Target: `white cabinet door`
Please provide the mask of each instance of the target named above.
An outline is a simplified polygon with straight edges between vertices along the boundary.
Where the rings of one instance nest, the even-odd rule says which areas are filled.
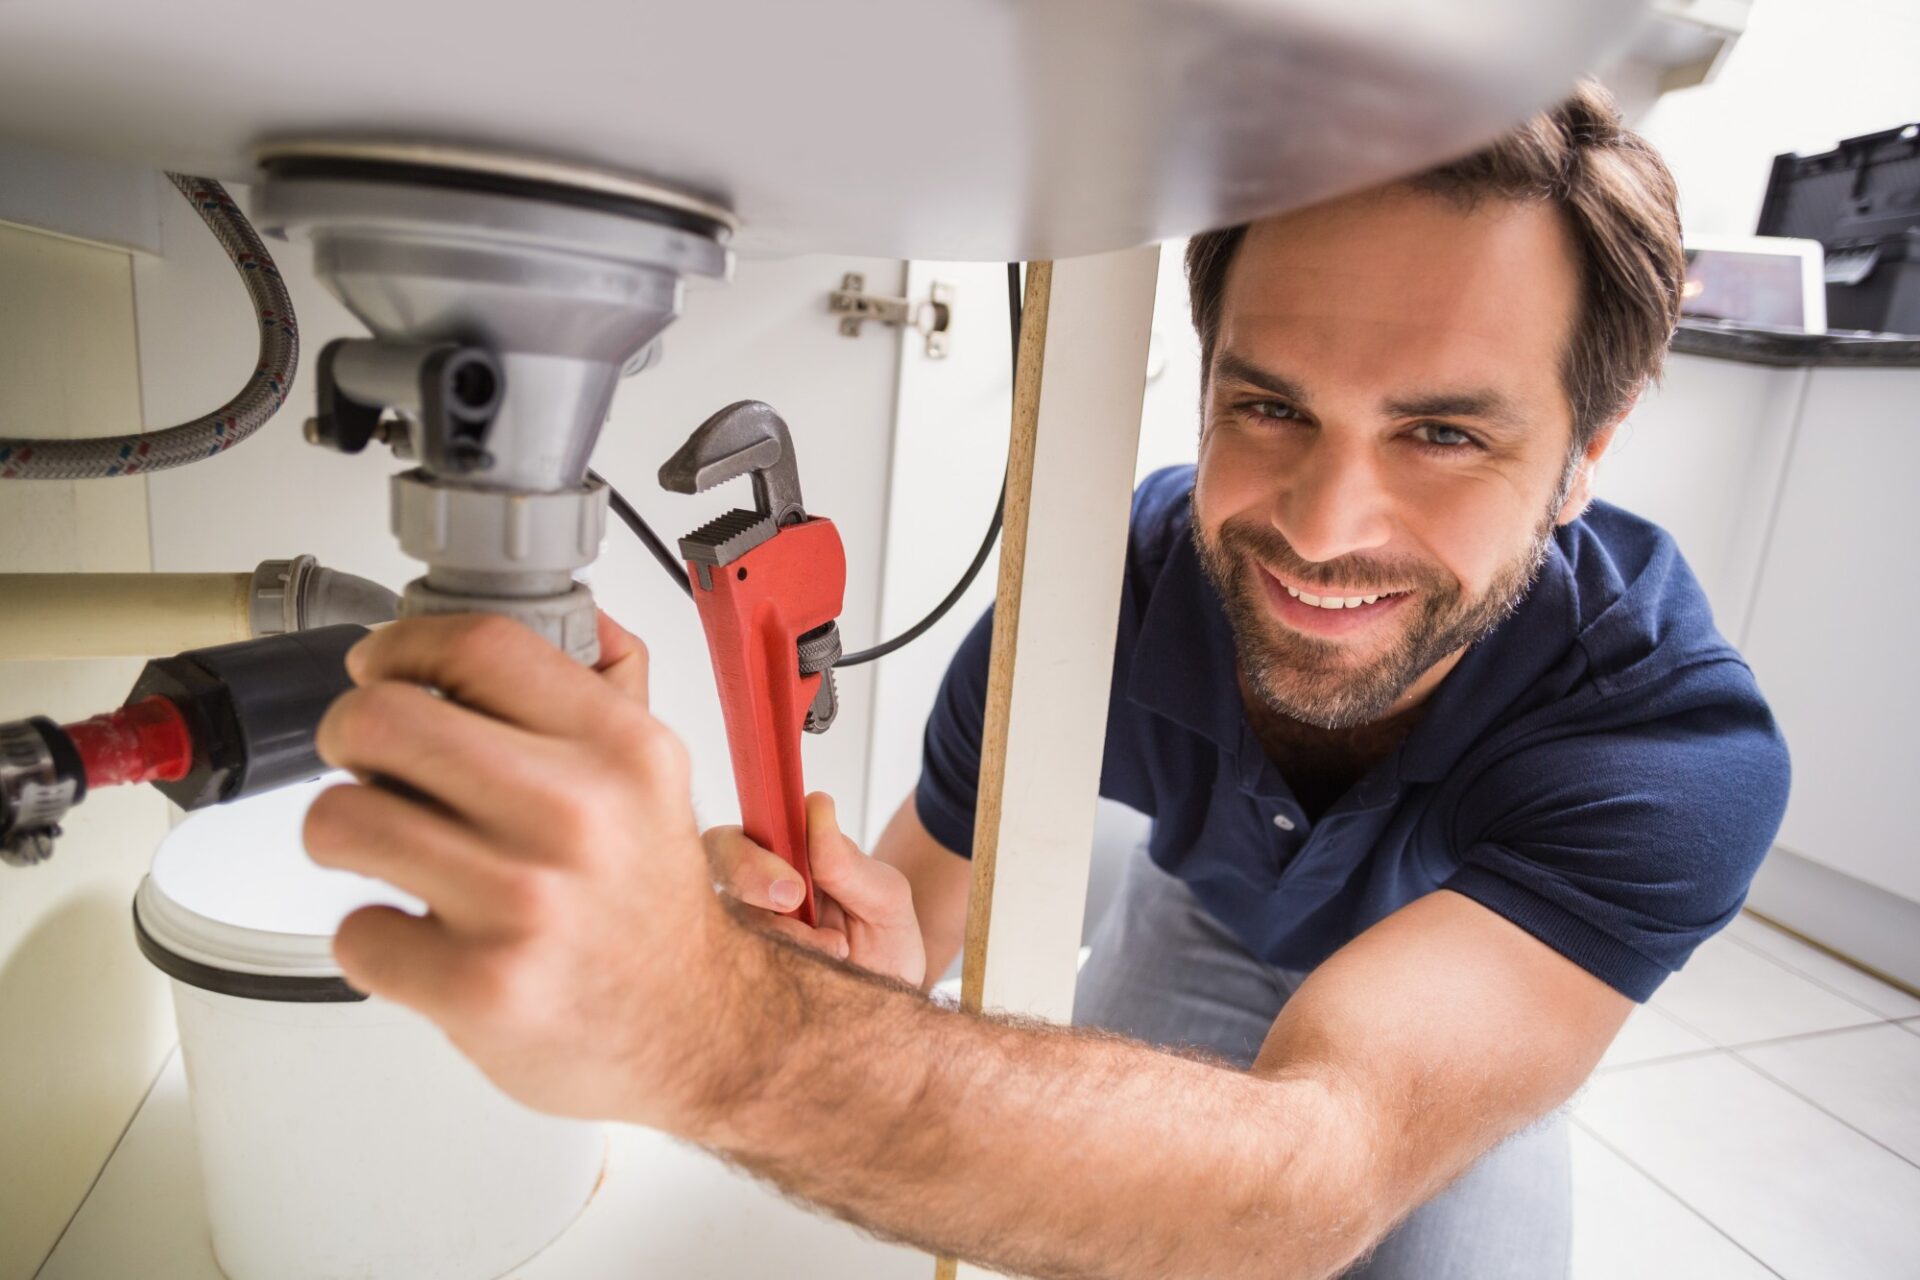
[[[1920,623],[1919,576],[1905,528],[1914,474],[1920,473],[1920,370],[1814,370],[1756,595],[1745,651],[1782,725],[1793,757],[1793,792],[1779,842],[1783,847],[1910,900],[1920,901],[1920,855],[1908,802],[1914,796],[1920,720],[1920,676],[1914,667]]]
[[[1720,631],[1737,645],[1744,641],[1767,528],[1781,484],[1796,418],[1810,371],[1798,368],[1774,368],[1679,353],[1670,356],[1662,385],[1650,389],[1618,434],[1598,473],[1598,495],[1658,524],[1672,534],[1707,595]]]

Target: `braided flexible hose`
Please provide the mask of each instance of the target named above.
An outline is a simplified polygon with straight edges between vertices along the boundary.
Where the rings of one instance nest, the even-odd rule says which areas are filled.
[[[298,335],[290,298],[269,253],[242,212],[221,185],[213,180],[169,173],[168,177],[214,234],[240,274],[260,319],[258,366],[241,390],[218,410],[183,424],[152,432],[76,439],[0,438],[0,479],[79,479],[137,474],[191,463],[218,454],[252,434],[279,409],[292,382],[298,355]]]

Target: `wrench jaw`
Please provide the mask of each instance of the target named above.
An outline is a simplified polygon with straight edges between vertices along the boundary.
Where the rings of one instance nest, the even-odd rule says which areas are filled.
[[[659,470],[659,482],[669,491],[693,495],[742,475],[751,478],[758,513],[782,527],[806,521],[790,430],[778,413],[763,402],[743,399],[718,411],[702,424]]]

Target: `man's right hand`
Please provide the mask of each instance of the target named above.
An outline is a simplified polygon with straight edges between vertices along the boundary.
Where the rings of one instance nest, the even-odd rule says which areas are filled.
[[[926,966],[925,948],[908,880],[897,868],[866,855],[838,829],[833,800],[823,793],[811,793],[806,800],[810,868],[819,905],[817,928],[782,914],[798,905],[803,889],[799,876],[782,858],[747,838],[739,826],[715,827],[704,833],[703,839],[716,888],[742,905],[758,925],[808,947],[917,988],[923,984]]]

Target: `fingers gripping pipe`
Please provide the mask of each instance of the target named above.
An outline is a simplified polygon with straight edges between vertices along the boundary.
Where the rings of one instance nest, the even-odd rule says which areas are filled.
[[[168,178],[194,208],[228,254],[247,289],[258,316],[260,334],[257,366],[240,391],[218,410],[183,424],[151,432],[76,439],[0,437],[0,479],[68,480],[138,474],[184,465],[218,454],[251,435],[278,411],[293,381],[298,355],[298,335],[290,298],[271,257],[250,223],[220,183],[207,179],[169,173]]]

